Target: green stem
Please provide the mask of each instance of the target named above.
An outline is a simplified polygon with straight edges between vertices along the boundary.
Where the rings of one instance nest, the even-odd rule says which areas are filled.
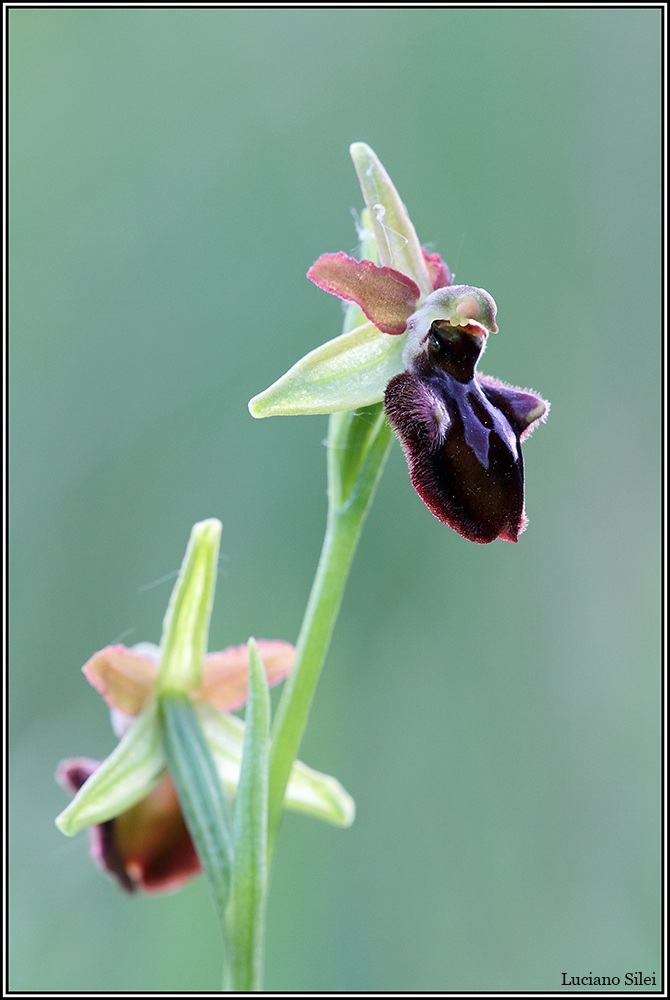
[[[329,439],[329,506],[326,532],[318,567],[297,645],[296,664],[283,692],[273,724],[269,768],[268,849],[272,856],[283,807],[284,796],[292,765],[297,756],[321,670],[326,656],[359,538],[389,451],[392,434],[380,405],[361,412],[331,415]]]

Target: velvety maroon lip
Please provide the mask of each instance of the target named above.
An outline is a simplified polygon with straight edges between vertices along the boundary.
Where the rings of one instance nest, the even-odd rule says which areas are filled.
[[[425,349],[411,361],[409,369],[390,380],[385,393],[385,410],[407,458],[412,485],[435,517],[468,539],[485,545],[498,538],[515,542],[527,523],[524,501],[524,472],[521,442],[547,413],[547,403],[535,394],[500,383],[475,371],[486,339],[485,331],[470,324],[457,327],[442,319],[433,323],[426,337]]]

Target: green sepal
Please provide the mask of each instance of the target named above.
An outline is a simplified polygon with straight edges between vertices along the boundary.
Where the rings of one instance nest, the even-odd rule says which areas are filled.
[[[365,407],[383,400],[385,388],[391,378],[403,370],[402,354],[406,338],[381,333],[369,320],[355,329],[321,345],[303,357],[284,376],[249,402],[249,411],[256,418],[280,415],[300,415],[328,413]]]
[[[159,732],[156,703],[152,702],[139,716],[112,752],[87,780],[69,804],[56,819],[56,825],[66,836],[74,836],[86,827],[104,822],[128,810],[147,795],[157,784],[165,769],[166,763]]]
[[[283,806],[292,811],[303,813],[337,826],[346,827],[352,825],[355,815],[355,806],[352,798],[335,778],[316,771],[299,761],[295,761],[292,768]],[[199,704],[197,710],[221,780],[229,795],[234,795],[238,785],[244,737],[244,723],[235,716],[223,714],[207,704]]]
[[[292,768],[284,804],[287,809],[325,821],[332,825],[345,828],[353,824],[355,817],[355,803],[353,799],[336,778],[313,769],[297,759]]]
[[[405,207],[390,177],[372,149],[366,143],[358,142],[351,145],[350,152],[369,214],[372,228],[377,245],[380,265],[392,267],[410,277],[415,281],[423,295],[429,295],[434,289],[416,232]]]
[[[176,584],[173,590],[164,620],[157,688],[158,693],[187,694],[197,690],[201,684],[203,660],[206,653],[210,618],[215,588],[221,524],[216,518],[194,524]]]

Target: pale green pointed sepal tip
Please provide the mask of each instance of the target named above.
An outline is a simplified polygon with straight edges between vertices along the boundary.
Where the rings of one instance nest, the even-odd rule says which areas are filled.
[[[316,771],[298,760],[293,763],[284,803],[287,809],[301,813],[339,827],[348,827],[353,823],[355,815],[354,800],[336,778]],[[239,778],[245,728],[241,720],[234,716],[222,714],[206,704],[199,704],[198,713],[222,783],[231,797],[236,794]]]
[[[332,825],[344,828],[351,826],[355,818],[355,801],[335,777],[315,771],[300,761],[295,761],[286,794],[285,805],[291,809],[319,819]]]
[[[376,154],[366,143],[357,142],[350,145],[350,152],[358,177],[361,189],[370,217],[372,229],[378,250],[380,264],[392,267],[413,279],[423,294],[428,295],[434,289],[417,235],[408,213],[390,177]]]
[[[254,397],[249,401],[248,406],[249,411],[252,417],[259,419],[273,415],[271,405],[266,398],[268,390],[265,390]]]
[[[188,694],[198,689],[201,682],[203,661],[207,648],[210,617],[214,596],[219,547],[222,525],[218,519],[213,518],[194,524],[187,549],[169,604],[164,621],[161,645],[161,658],[157,688],[159,694]]]

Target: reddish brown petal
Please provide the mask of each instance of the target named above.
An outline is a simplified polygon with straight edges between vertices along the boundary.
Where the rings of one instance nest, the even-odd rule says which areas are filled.
[[[196,700],[206,701],[222,711],[235,711],[247,702],[247,683],[249,658],[247,644],[235,647],[230,647],[223,651],[208,654],[204,659],[203,681],[200,691],[194,695]],[[258,650],[266,670],[267,679],[270,686],[278,683],[290,673],[295,659],[295,649],[290,643],[278,640],[257,640]]]
[[[107,647],[97,653],[86,663],[82,669],[89,682],[99,691],[109,706],[119,710],[127,715],[137,715],[147,703],[153,692],[157,671],[157,665],[150,657],[140,654],[121,645]]]
[[[427,266],[434,290],[444,287],[450,286],[452,282],[451,272],[445,262],[443,262],[439,254],[428,254],[424,247],[422,251]]]
[[[407,321],[415,310],[420,296],[420,290],[411,278],[389,267],[379,267],[369,260],[358,261],[342,252],[335,254],[323,254],[307,272],[307,277],[322,289],[347,301],[355,302],[378,329],[387,334],[398,335],[405,332]]]

